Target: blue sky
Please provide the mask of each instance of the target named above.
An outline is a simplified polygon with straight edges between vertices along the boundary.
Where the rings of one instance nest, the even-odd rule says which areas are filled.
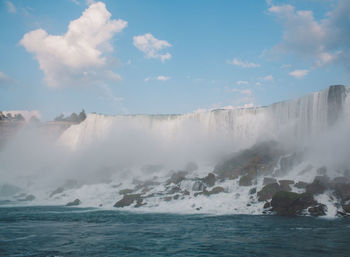
[[[349,84],[350,32],[350,1],[342,0],[267,1],[253,0],[230,1],[198,0],[160,1],[155,0],[101,1],[70,0],[50,1],[0,0],[0,110],[39,110],[45,119],[51,119],[61,113],[79,112],[83,107],[86,111],[108,114],[165,113],[185,113],[200,109],[220,108],[226,106],[260,106],[300,96],[323,89],[332,84]]]

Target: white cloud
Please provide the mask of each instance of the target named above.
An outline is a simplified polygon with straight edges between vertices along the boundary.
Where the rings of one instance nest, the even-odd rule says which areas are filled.
[[[168,80],[172,78],[168,76],[167,76],[160,75],[156,77],[148,77],[143,80],[146,82],[147,82],[151,80],[163,81],[167,81]]]
[[[251,96],[253,93],[251,89],[239,89],[235,88],[231,90],[233,91],[231,92],[239,93],[244,95]]]
[[[157,79],[159,81],[166,81],[170,79],[170,77],[166,76],[158,76]]]
[[[300,79],[307,75],[309,71],[309,70],[304,69],[302,70],[295,70],[289,73],[289,75],[290,75],[298,79]]]
[[[134,46],[144,53],[146,58],[151,59],[160,59],[163,63],[166,59],[167,60],[171,59],[172,55],[168,52],[164,53],[161,52],[166,48],[171,47],[171,44],[164,40],[159,40],[149,33],[146,33],[146,34],[138,36],[134,36],[133,38],[133,42]]]
[[[284,64],[280,66],[282,67],[280,68],[285,69],[290,68],[293,66],[289,64]]]
[[[294,6],[290,5],[273,5],[270,1],[269,13],[275,15],[283,25],[284,29],[282,42],[273,49],[275,52],[295,54],[303,58],[312,62],[315,67],[320,66],[336,62],[344,64],[348,68],[350,68],[350,28],[349,23],[350,1],[346,0],[340,0],[334,5],[334,9],[327,13],[324,19],[316,20],[312,11],[304,10],[296,10]]]
[[[256,82],[255,85],[257,86],[261,86],[262,85],[261,82]]]
[[[261,79],[265,81],[270,81],[274,80],[274,77],[272,75],[268,75],[264,77]]]
[[[14,4],[10,1],[5,1],[7,9],[9,13],[16,13],[17,11],[17,10]]]
[[[236,81],[236,84],[239,85],[246,85],[250,84],[246,81],[245,81],[239,80],[241,81]]]
[[[260,67],[260,64],[257,64],[252,62],[248,62],[242,61],[236,58],[235,57],[232,61],[228,60],[227,63],[230,64],[238,66],[244,68],[255,68]]]
[[[115,33],[121,32],[127,25],[127,22],[123,20],[111,20],[111,14],[106,8],[105,3],[98,2],[91,5],[84,11],[81,17],[70,22],[67,32],[63,35],[49,35],[45,30],[41,29],[35,30],[25,34],[20,42],[28,52],[33,53],[45,75],[45,80],[50,87],[61,87],[74,84],[89,83],[92,81],[103,80],[105,75],[111,75],[110,71],[105,71],[107,61],[107,57],[103,55],[114,50],[109,42]],[[116,76],[109,76],[115,80]]]

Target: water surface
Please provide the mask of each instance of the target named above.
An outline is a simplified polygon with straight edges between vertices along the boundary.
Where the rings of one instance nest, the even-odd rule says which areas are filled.
[[[63,207],[0,207],[0,256],[7,256],[215,256],[349,256],[350,234],[350,219],[326,219],[306,217],[286,217],[242,215],[211,216],[203,215],[150,214]]]

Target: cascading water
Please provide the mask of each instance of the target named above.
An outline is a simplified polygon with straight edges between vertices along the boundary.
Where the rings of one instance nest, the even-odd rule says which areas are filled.
[[[110,208],[125,195],[130,194],[132,205],[123,207],[130,210],[136,206],[139,211],[155,211],[221,213],[250,213],[259,214],[263,212],[263,202],[259,202],[256,193],[264,187],[264,176],[250,177],[246,174],[240,174],[229,179],[221,178],[219,174],[213,184],[208,185],[205,176],[214,171],[214,166],[224,157],[230,156],[239,150],[250,148],[257,143],[272,140],[282,145],[293,145],[293,151],[283,153],[276,150],[278,161],[265,174],[278,178],[311,183],[317,174],[319,166],[326,165],[326,158],[317,159],[321,154],[310,154],[302,159],[297,159],[298,154],[293,154],[301,149],[322,150],[322,146],[312,147],[324,137],[331,142],[335,138],[330,131],[339,124],[348,124],[350,111],[349,87],[341,86],[332,86],[324,90],[293,100],[281,102],[265,107],[225,109],[195,112],[181,115],[124,115],[108,116],[97,114],[89,114],[86,120],[65,130],[51,149],[47,146],[37,148],[40,157],[49,161],[41,163],[34,158],[25,168],[31,171],[25,176],[13,173],[10,182],[25,181],[21,185],[27,193],[35,191],[36,198],[34,202],[44,204],[64,204],[77,198],[81,206],[88,206]],[[325,193],[316,197],[320,203],[327,205],[329,215],[334,216],[337,209],[331,193]],[[21,170],[22,166],[10,163],[9,170]],[[303,192],[299,188],[292,186],[293,192]],[[247,177],[250,182],[246,185],[242,177]],[[9,161],[3,156],[4,168]],[[48,151],[52,151],[55,158],[51,158]],[[336,178],[336,173],[327,175]],[[67,180],[75,182],[68,185]],[[21,163],[21,156],[16,163]]]

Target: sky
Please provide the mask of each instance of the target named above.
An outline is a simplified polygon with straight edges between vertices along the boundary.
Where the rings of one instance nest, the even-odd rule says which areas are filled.
[[[143,1],[131,0],[118,1],[66,0],[53,1],[39,0],[0,0],[0,110],[40,110],[43,120],[50,120],[62,113],[80,112],[83,108],[88,113],[94,112],[112,115],[119,114],[177,114],[219,108],[263,106],[308,94],[336,84],[349,85],[350,71],[350,0],[293,0],[289,1],[267,0],[185,0],[169,1],[147,0]]]

